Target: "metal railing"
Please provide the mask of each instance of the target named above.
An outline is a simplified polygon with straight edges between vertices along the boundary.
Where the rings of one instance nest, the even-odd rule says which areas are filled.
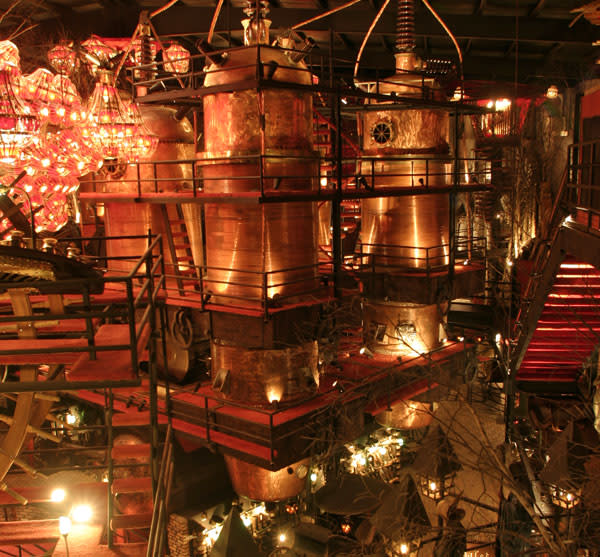
[[[168,514],[168,508],[174,468],[172,434],[172,428],[169,423],[167,430],[161,460],[160,470],[154,495],[153,511],[146,554],[147,557],[162,557],[166,543]]]
[[[266,196],[282,201],[289,197],[300,196],[318,199],[331,197],[336,176],[325,168],[334,168],[338,161],[335,156],[324,156],[317,154],[269,153],[244,155],[211,156],[205,159],[146,161],[130,164],[136,170],[118,180],[118,189],[114,190],[116,180],[100,173],[91,174],[89,179],[82,180],[82,200],[96,197],[119,201],[141,198],[149,202],[167,200],[192,203],[195,198],[205,202],[255,202]],[[377,190],[393,189],[394,194],[409,195],[411,190],[454,187],[454,164],[459,164],[458,187],[468,189],[492,184],[491,160],[479,158],[464,158],[454,159],[447,156],[420,156],[416,158],[414,154],[382,157],[345,157],[341,159],[342,197],[356,197],[360,191],[365,196],[377,197]],[[246,166],[247,170],[234,176],[220,172],[213,177],[201,169],[220,164]],[[214,192],[211,183],[226,180],[233,192]],[[289,162],[295,163],[298,172],[289,173]],[[235,191],[235,183],[244,183],[243,191]],[[279,169],[284,161],[287,169],[284,173]],[[175,176],[168,170],[177,166]]]
[[[444,244],[428,247],[423,247],[389,244],[361,244],[358,251],[354,257],[354,268],[358,270],[375,273],[386,273],[419,272],[428,274],[447,269],[450,262],[450,244]],[[486,239],[482,237],[465,238],[457,237],[455,242],[456,252],[456,259],[469,263],[474,262],[483,262],[486,258]]]
[[[163,286],[164,279],[159,271],[162,267],[161,236],[151,237],[147,248],[126,276],[114,276],[106,275],[91,279],[82,278],[51,281],[22,281],[11,283],[3,282],[0,286],[7,288],[29,290],[33,296],[41,288],[51,283],[53,294],[60,295],[61,291],[74,298],[64,313],[44,309],[35,311],[30,315],[16,315],[11,312],[8,302],[0,315],[0,329],[4,324],[4,331],[9,334],[3,338],[16,338],[17,328],[39,325],[39,332],[50,339],[40,348],[23,343],[23,347],[9,348],[0,344],[0,355],[7,358],[33,354],[72,354],[72,359],[87,354],[91,361],[96,360],[100,352],[129,351],[132,372],[137,375],[139,367],[141,343],[154,315],[154,309]],[[126,323],[129,329],[125,342],[97,342],[98,323],[116,320]],[[111,289],[122,295],[121,304],[99,309],[93,294],[91,280],[95,289],[100,283],[104,291]],[[67,325],[66,329],[56,332],[44,334],[44,327],[50,327],[61,322]],[[60,343],[65,336],[86,339],[86,344]],[[76,320],[84,320],[85,330],[67,327],[70,321],[76,324]],[[36,383],[40,391],[52,386]],[[23,390],[26,385],[17,382],[15,388]],[[69,243],[74,239],[65,239],[61,242]],[[16,333],[9,331],[14,327]],[[85,238],[76,238],[79,242]]]
[[[183,285],[184,297],[199,299],[202,309],[208,304],[237,308],[242,308],[258,310],[266,315],[289,304],[323,300],[331,294],[328,284],[332,275],[330,267],[327,263],[317,263],[310,265],[305,265],[265,271],[253,271],[241,268],[187,265],[191,269],[195,269],[195,276],[189,277],[168,273],[164,275],[165,291],[169,297],[179,297],[180,289],[174,285],[174,280],[180,280]],[[167,269],[172,265],[166,264]]]

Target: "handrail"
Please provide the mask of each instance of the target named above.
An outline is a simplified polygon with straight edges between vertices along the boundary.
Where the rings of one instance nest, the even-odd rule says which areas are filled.
[[[152,518],[151,523],[146,554],[146,557],[160,557],[162,554],[162,548],[164,545],[164,538],[166,526],[165,522],[172,477],[172,427],[169,422],[167,430],[161,460],[161,465],[154,497]]]

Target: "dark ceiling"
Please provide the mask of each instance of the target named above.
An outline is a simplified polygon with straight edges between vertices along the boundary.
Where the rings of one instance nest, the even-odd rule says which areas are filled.
[[[472,80],[493,80],[514,81],[516,74],[521,83],[542,82],[571,83],[595,76],[596,41],[600,38],[599,28],[582,16],[573,23],[576,15],[572,10],[582,6],[585,2],[568,0],[431,0],[432,5],[455,35],[463,52],[465,78]],[[33,31],[37,48],[57,37],[84,39],[92,33],[109,37],[128,37],[133,33],[141,10],[154,10],[163,4],[155,0],[23,0],[0,23],[0,29],[6,38],[21,21],[38,24]],[[328,54],[332,40],[334,54],[353,61],[367,30],[384,0],[362,0],[354,5],[304,27],[303,31],[315,40],[320,51]],[[176,36],[192,49],[198,39],[206,37],[215,10],[216,0],[181,0],[151,20],[159,34]],[[361,61],[361,70],[393,68],[393,52],[395,40],[396,0],[391,0],[370,38]],[[425,59],[438,58],[457,61],[456,52],[446,33],[420,0],[416,0],[416,39],[418,52]],[[270,17],[275,31],[284,29],[345,3],[339,0],[270,0]],[[216,28],[215,43],[219,46],[240,44],[243,0],[225,0]],[[18,43],[28,41],[26,33],[14,41]]]

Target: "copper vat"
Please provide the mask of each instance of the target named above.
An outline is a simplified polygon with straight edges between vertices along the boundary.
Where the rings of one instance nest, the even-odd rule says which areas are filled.
[[[371,351],[378,353],[400,356],[406,355],[412,357],[429,352],[440,345],[440,326],[443,308],[436,304],[424,305],[405,303],[381,302],[369,301],[364,303],[363,323],[366,344]]]
[[[423,428],[429,426],[433,420],[433,414],[431,404],[407,400],[403,400],[391,405],[390,409],[384,411],[376,415],[375,419],[380,425],[397,429],[406,430]]]
[[[234,491],[239,495],[256,501],[271,502],[281,501],[296,496],[304,489],[309,465],[309,459],[304,459],[289,466],[276,471],[270,471],[260,467],[224,454],[225,461]]]
[[[194,138],[191,123],[186,119],[177,119],[175,109],[166,107],[146,105],[141,104],[140,110],[145,126],[159,137],[159,145],[150,161],[139,164],[139,185],[142,193],[181,191],[192,191],[192,167],[190,163],[178,163],[177,161],[192,160],[194,156]],[[105,222],[107,236],[136,236],[147,235],[149,229],[154,234],[165,234],[165,223],[159,205],[128,202],[107,202],[105,206]],[[111,270],[126,273],[133,267],[133,263],[146,250],[147,242],[146,238],[114,240],[107,242],[107,253],[108,257],[121,256],[131,257],[131,260],[112,261],[108,264]],[[183,209],[188,235],[191,241],[194,261],[197,265],[202,263],[202,233],[199,206],[185,203]],[[105,186],[105,192],[132,193],[138,192],[138,165],[129,165],[121,179],[108,182]],[[170,221],[178,218],[174,206],[167,206]],[[172,264],[170,253],[164,249],[167,264]],[[174,163],[154,165],[150,162],[173,161]]]
[[[204,128],[205,150],[199,158],[206,193],[233,193],[260,192],[261,184],[264,191],[311,191],[317,188],[317,160],[313,148],[313,132],[312,95],[307,92],[288,90],[248,90],[218,93],[204,96]],[[218,301],[232,305],[255,305],[277,296],[294,296],[316,289],[317,237],[317,210],[314,203],[304,202],[258,205],[254,202],[242,205],[231,203],[210,203],[205,206],[207,273],[205,280],[206,287]],[[253,46],[231,51],[222,66],[211,65],[204,81],[207,87],[255,79],[259,55],[264,72],[272,72],[272,79],[307,85],[311,84],[311,77],[304,64],[291,61],[281,49],[264,46]],[[264,134],[260,129],[264,113]]]
[[[367,159],[362,162],[361,173],[366,176],[374,175],[375,187],[400,188],[444,186],[450,182],[450,160],[445,159],[448,152],[448,114],[444,111],[433,109],[409,110],[385,110],[385,103],[381,103],[381,110],[363,112],[360,116],[359,125],[362,130],[362,153]],[[447,265],[449,260],[447,250],[449,239],[449,203],[447,194],[424,195],[366,199],[362,203],[362,226],[361,237],[365,252],[382,256],[376,259],[392,273],[407,268],[424,268]],[[398,73],[379,86],[382,93],[393,92],[404,95],[421,94],[422,78],[405,72],[415,70],[417,62],[414,54],[396,54]],[[425,80],[424,85],[436,90],[433,80]]]
[[[312,341],[299,346],[280,349],[258,349],[254,350],[243,347],[226,345],[218,341],[212,341],[212,359],[213,379],[219,373],[228,375],[222,378],[225,387],[219,389],[223,397],[255,406],[269,406],[275,403],[280,405],[303,398],[313,393],[318,385],[318,350],[316,342]]]

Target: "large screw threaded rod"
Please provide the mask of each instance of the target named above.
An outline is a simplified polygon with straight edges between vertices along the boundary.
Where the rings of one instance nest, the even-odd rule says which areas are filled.
[[[396,41],[396,52],[412,52],[416,49],[415,34],[414,5],[414,0],[398,0],[397,22],[396,29],[397,34]]]

